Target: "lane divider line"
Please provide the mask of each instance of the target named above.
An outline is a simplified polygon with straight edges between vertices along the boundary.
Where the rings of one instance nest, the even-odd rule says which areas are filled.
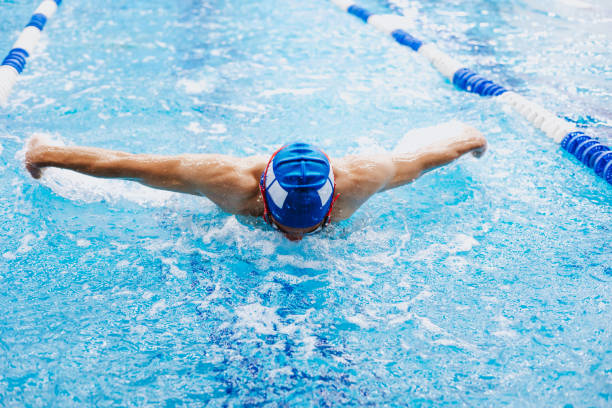
[[[432,43],[425,43],[405,30],[411,25],[409,19],[395,14],[375,14],[362,7],[354,4],[352,0],[330,0],[339,8],[390,36],[398,43],[409,48],[428,59],[432,65],[458,89],[485,97],[496,97],[496,100],[510,107],[524,118],[584,164],[609,183],[612,184],[612,152],[610,148],[602,143],[596,138],[590,136],[576,128],[574,124],[561,118],[537,104],[471,70],[439,49]]]
[[[20,75],[23,71],[27,62],[27,58],[31,56],[40,37],[46,23],[55,13],[62,0],[44,0],[36,10],[9,52],[0,65],[0,105],[5,105],[8,101],[10,94]]]

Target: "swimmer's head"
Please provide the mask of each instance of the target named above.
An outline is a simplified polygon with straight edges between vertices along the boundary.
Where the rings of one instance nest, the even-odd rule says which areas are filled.
[[[333,172],[329,159],[322,151],[307,143],[294,143],[283,147],[272,156],[261,177],[260,186],[264,197],[265,213],[264,217],[269,224],[275,223],[293,229],[309,229],[328,222],[334,198],[335,185]]]

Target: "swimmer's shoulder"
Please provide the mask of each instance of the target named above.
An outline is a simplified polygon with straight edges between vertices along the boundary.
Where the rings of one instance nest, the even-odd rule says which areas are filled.
[[[262,156],[250,156],[240,160],[240,173],[242,178],[241,183],[241,188],[244,193],[244,198],[243,205],[238,213],[244,216],[251,216],[258,217],[263,215],[264,207],[260,191],[259,183],[261,176],[267,165],[269,158]]]
[[[332,159],[332,163],[336,184],[336,193],[340,194],[337,205],[340,207],[345,205],[352,207],[357,203],[361,204],[365,200],[372,195],[383,189],[386,184],[393,176],[393,165],[389,155],[379,154],[374,154],[370,155],[351,155],[336,159]]]
[[[240,166],[243,168],[241,169],[250,179],[255,179],[257,186],[259,185],[259,180],[267,165],[269,158],[262,156],[248,156],[250,157],[242,158]]]

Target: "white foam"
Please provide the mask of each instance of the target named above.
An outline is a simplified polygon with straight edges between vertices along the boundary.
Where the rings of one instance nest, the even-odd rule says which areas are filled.
[[[356,155],[362,154],[366,155],[373,154],[378,154],[389,153],[377,142],[381,138],[362,136],[356,139],[358,145],[356,149],[351,151],[351,154],[358,154]]]
[[[187,273],[176,266],[177,260],[174,258],[163,258],[162,256],[161,260],[164,264],[169,266],[170,272],[172,275],[179,279],[186,279],[187,275]]]
[[[514,338],[518,337],[518,335],[515,331],[511,330],[502,330],[498,331],[492,332],[493,335],[497,337],[503,337],[510,338],[514,339]]]
[[[220,291],[219,285],[215,283],[212,284],[214,284],[214,288],[213,292],[205,297],[205,299],[201,300],[193,300],[192,303],[196,305],[201,309],[204,309],[208,307],[210,303],[211,302],[216,299],[224,298],[225,294],[221,289]]]
[[[55,146],[65,146],[66,144],[61,136],[57,134],[53,134],[41,132],[35,132],[27,139],[25,144],[22,149],[17,152],[15,157],[18,159],[24,160],[26,151],[32,141],[36,140],[40,141],[40,143],[44,145]],[[21,140],[17,138],[7,135],[3,136],[9,138],[21,142]]]
[[[593,6],[593,5],[584,1],[580,0],[557,0],[560,2],[573,7],[585,9],[594,7]]]
[[[428,318],[412,314],[412,317],[420,322],[421,326],[426,330],[435,334],[444,336],[446,338],[438,339],[434,340],[432,343],[447,346],[454,346],[462,348],[473,351],[477,350],[476,346],[472,344],[453,336],[445,330],[435,324]]]
[[[458,253],[467,252],[471,250],[475,246],[479,245],[479,243],[474,237],[461,233],[454,236],[452,240],[448,245],[449,251],[453,253]]]
[[[118,268],[126,268],[130,265],[129,261],[125,260],[122,260],[118,262],[117,261],[116,266]]]
[[[240,319],[237,325],[241,327],[245,327],[253,329],[256,333],[263,334],[272,334],[276,333],[276,326],[280,325],[279,317],[276,312],[276,308],[266,307],[258,303],[252,303],[252,304],[241,306],[236,309],[236,316]]]
[[[2,254],[3,258],[9,260],[15,260],[17,257],[15,253],[13,252],[8,251]]]
[[[37,237],[33,234],[29,233],[25,235],[24,235],[20,241],[20,245],[17,250],[16,252],[19,254],[25,253],[30,251],[33,247],[32,248],[31,242],[35,240],[36,238]]]
[[[411,306],[417,302],[427,299],[434,296],[434,293],[426,289],[419,293],[411,299],[407,301],[396,303],[393,306],[399,310],[405,312],[407,312],[410,306]],[[389,322],[395,324],[400,323],[407,320],[404,318],[403,320],[401,317],[397,317]]]
[[[50,188],[57,194],[67,199],[89,203],[105,201],[116,202],[123,199],[131,201],[144,206],[166,206],[171,199],[176,197],[176,193],[166,191],[158,190],[131,182],[119,180],[100,179],[84,175],[67,170],[54,168],[49,168],[44,171],[40,182]]]
[[[238,112],[247,113],[264,113],[267,108],[263,105],[251,102],[253,107],[242,105],[225,104],[206,102],[210,106],[214,106]],[[200,100],[194,97],[194,104],[200,104],[205,103],[205,101]]]
[[[191,132],[196,134],[200,134],[205,132],[205,129],[200,123],[193,121],[191,122],[190,122],[188,126],[185,127],[185,129]]]
[[[52,98],[46,97],[44,97],[44,99],[41,103],[34,105],[29,108],[30,110],[34,110],[45,107],[49,106],[54,105],[56,104],[56,100]]]
[[[454,138],[460,137],[468,126],[464,123],[455,120],[425,128],[413,129],[406,133],[403,137],[397,144],[393,151],[395,153],[412,153],[423,149],[427,147],[433,146]]]
[[[115,295],[122,296],[133,296],[137,294],[133,291],[126,289],[121,289],[120,291],[118,287],[114,287],[116,288],[113,288],[113,292]],[[84,285],[83,285],[84,287],[86,286]]]
[[[275,378],[279,375],[285,375],[289,376],[293,374],[293,368],[288,365],[285,366],[277,369],[269,370],[267,371],[266,375],[270,378],[274,379]]]
[[[146,326],[140,325],[136,325],[132,327],[131,327],[130,331],[133,333],[140,335],[144,334],[148,329]]]
[[[182,88],[185,92],[189,94],[193,94],[210,93],[214,91],[215,87],[216,78],[212,77],[204,77],[197,80],[189,79],[185,78],[181,79],[177,82],[177,85]]]
[[[458,256],[449,256],[442,262],[450,271],[463,273],[468,272],[470,264],[464,257]]]
[[[122,251],[130,247],[130,245],[126,244],[122,244],[115,241],[110,242],[110,244],[114,246],[115,246],[118,251]]]
[[[314,260],[303,257],[296,255],[278,255],[275,264],[279,266],[292,266],[298,268],[310,268],[316,270],[325,270],[329,266],[326,262]]]
[[[209,131],[211,133],[220,134],[225,133],[227,132],[227,128],[224,124],[220,123],[216,123],[212,125]]]
[[[374,277],[367,271],[361,271],[354,268],[350,268],[350,269],[343,271],[351,276],[354,280],[351,285],[352,287],[361,286],[367,286],[365,287],[371,286],[374,282]]]
[[[361,102],[363,96],[360,95],[356,95],[356,94],[352,92],[340,91],[339,94],[340,98],[348,105],[356,105]]]
[[[90,246],[91,244],[92,243],[88,240],[84,239],[78,239],[76,243],[77,246],[80,247],[85,248]]]
[[[149,312],[149,315],[155,315],[161,311],[167,308],[167,305],[165,300],[163,299],[154,303],[151,308]]]
[[[479,245],[479,242],[471,236],[464,234],[457,234],[446,244],[433,244],[423,250],[419,251],[410,259],[414,261],[430,261],[449,256],[449,264],[452,265],[457,266],[466,262],[462,257],[453,255],[467,253],[475,246]]]
[[[8,134],[0,134],[0,139],[5,139],[14,141],[18,143],[22,143],[22,139],[16,136]]]
[[[499,325],[499,330],[492,332],[493,335],[497,337],[503,337],[512,339],[519,337],[518,333],[509,327],[512,321],[502,315],[497,315],[493,320],[497,321]]]
[[[440,339],[437,339],[432,343],[444,346],[449,346],[456,347],[472,351],[476,351],[477,347],[474,345],[461,340],[455,339],[444,338]]]
[[[278,88],[276,89],[263,91],[259,95],[263,97],[267,97],[284,94],[290,94],[295,96],[310,95],[315,93],[320,92],[325,90],[325,88],[299,88],[295,89],[285,88]]]
[[[270,263],[264,256],[274,253],[279,245],[293,245],[280,234],[272,230],[257,228],[251,228],[238,222],[236,216],[227,216],[224,221],[221,227],[208,228],[201,231],[201,238],[203,243],[206,244],[213,242],[226,242],[229,246],[233,245],[237,247],[238,255],[246,257],[257,265],[265,265]],[[255,220],[250,221],[255,222]]]
[[[368,329],[375,326],[375,323],[371,321],[368,317],[362,314],[357,314],[355,315],[346,317],[346,320],[354,324],[355,324],[364,329]]]
[[[418,320],[425,329],[431,332],[438,334],[446,334],[446,332],[440,327],[433,323],[430,319],[416,315],[413,315],[414,318]]]

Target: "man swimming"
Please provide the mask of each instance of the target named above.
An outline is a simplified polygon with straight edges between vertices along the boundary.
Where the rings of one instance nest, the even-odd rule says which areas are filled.
[[[376,193],[401,186],[414,180],[426,172],[449,163],[471,151],[475,157],[480,157],[486,148],[486,141],[483,135],[473,127],[464,126],[455,136],[412,152],[363,155],[329,159],[321,150],[307,143],[293,143],[282,147],[269,158],[258,156],[240,158],[217,154],[185,154],[173,156],[134,154],[97,148],[72,146],[51,146],[36,138],[30,141],[26,155],[26,168],[35,179],[40,178],[44,167],[58,167],[101,178],[118,178],[136,181],[153,188],[204,196],[228,213],[264,217],[266,222],[292,240],[297,240],[324,227],[329,223],[347,219],[369,198]]]

